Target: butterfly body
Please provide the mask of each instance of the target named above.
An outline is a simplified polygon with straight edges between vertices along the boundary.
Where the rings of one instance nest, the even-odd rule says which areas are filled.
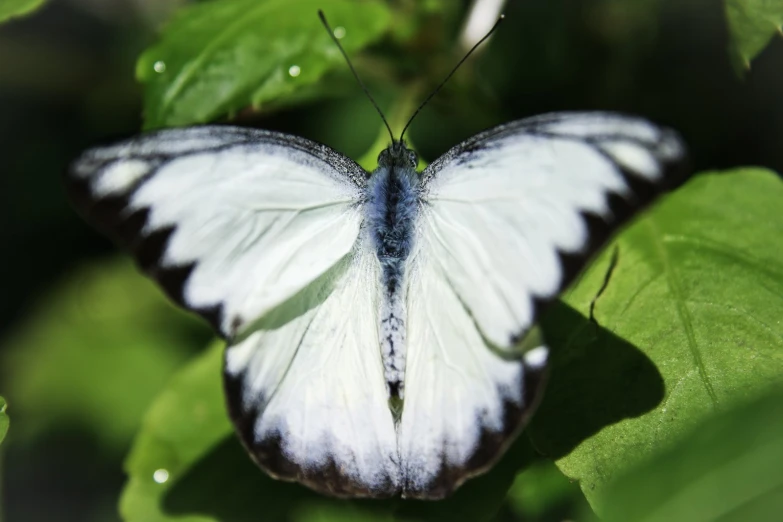
[[[380,267],[382,295],[379,313],[380,324],[379,328],[385,376],[390,397],[402,399],[404,395],[406,305],[405,301],[406,285],[406,266],[414,241],[414,228],[419,209],[419,176],[415,169],[417,161],[416,155],[401,142],[395,142],[380,154],[378,167],[371,175],[367,189],[368,194],[366,222]]]
[[[417,173],[415,154],[398,141],[380,154],[378,168],[370,175],[352,160],[322,144],[276,132],[216,126],[163,130],[86,151],[71,167],[66,181],[77,207],[131,250],[141,265],[177,302],[207,319],[227,342],[223,378],[229,415],[249,455],[273,477],[299,482],[323,493],[345,497],[444,498],[467,479],[490,469],[523,427],[539,401],[547,363],[548,347],[519,345],[541,313],[615,229],[662,190],[685,180],[685,147],[676,133],[639,118],[609,113],[555,113],[512,122],[481,133],[461,143]]]

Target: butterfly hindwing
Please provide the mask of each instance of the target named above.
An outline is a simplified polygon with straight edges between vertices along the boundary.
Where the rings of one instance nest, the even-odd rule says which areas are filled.
[[[408,282],[408,355],[406,367],[406,394],[399,427],[399,446],[402,465],[403,495],[410,498],[439,499],[449,494],[468,478],[485,471],[499,458],[529,417],[540,397],[539,391],[543,380],[547,353],[545,347],[535,347],[525,356],[502,358],[487,345],[471,317],[443,272],[428,242],[433,239],[423,232],[416,237],[417,247],[409,263]]]
[[[244,340],[228,347],[224,374],[229,410],[245,446],[260,466],[275,477],[299,481],[318,491],[337,496],[390,496],[399,492],[399,465],[394,420],[389,405],[379,346],[378,323],[379,291],[379,265],[364,233],[351,257],[330,271],[285,305],[275,310]]]
[[[175,300],[206,317],[223,337],[234,338],[252,329],[252,322],[308,285],[350,252],[357,238],[362,217],[359,203],[367,174],[352,161],[324,146],[304,139],[266,131],[218,126],[206,126],[149,133],[111,146],[88,150],[72,164],[67,182],[74,201],[86,215],[130,248],[145,271],[157,279]]]

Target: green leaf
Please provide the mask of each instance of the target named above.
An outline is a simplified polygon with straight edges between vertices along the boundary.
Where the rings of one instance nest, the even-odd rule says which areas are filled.
[[[783,3],[779,0],[725,0],[725,10],[731,38],[729,49],[730,56],[735,69],[740,74],[750,68],[750,61],[763,50],[775,34],[783,35]]]
[[[604,520],[622,522],[632,520],[638,522],[691,522],[713,520],[733,522],[777,520],[783,512],[783,474],[780,467],[783,462],[783,393],[777,391],[754,402],[743,405],[700,424],[674,448],[655,456],[649,462],[617,480],[607,487],[602,499]]]
[[[707,416],[758,395],[783,381],[783,256],[783,212],[783,182],[773,173],[755,168],[697,176],[626,229],[583,276],[564,299],[586,317],[595,298],[594,318],[598,325],[587,322],[580,329],[563,328],[558,307],[543,319],[543,327],[554,353],[551,382],[530,429],[535,448],[554,459],[566,475],[577,480],[594,509],[601,515],[600,490],[622,470],[647,458],[652,452],[675,442]],[[607,276],[611,258],[616,249],[617,264]],[[608,277],[604,291],[595,297]]]
[[[312,88],[326,72],[336,67],[346,67],[340,52],[320,22],[316,11],[323,9],[333,28],[342,27],[346,34],[340,41],[349,55],[381,37],[390,26],[391,18],[389,8],[381,1],[321,0],[223,0],[196,4],[181,9],[165,30],[160,42],[143,53],[137,64],[137,79],[145,85],[145,128],[191,124],[209,121],[251,105],[256,108],[267,102],[291,95],[305,87]]]
[[[6,412],[7,405],[4,398],[0,396],[0,444],[6,436],[9,426],[9,420],[8,416]]]
[[[198,459],[205,456],[230,434],[231,427],[227,418],[222,396],[220,367],[222,356],[222,343],[216,343],[212,347],[177,374],[162,393],[156,399],[144,417],[141,429],[125,464],[125,470],[129,477],[120,501],[120,511],[125,521],[155,522],[175,519],[166,515],[161,504],[164,495],[188,470]],[[189,522],[217,520],[208,516],[193,516],[176,519]]]
[[[19,440],[28,440],[56,428],[85,427],[94,435],[102,448],[122,451],[138,428],[143,413],[174,370],[192,353],[193,345],[203,346],[204,333],[196,319],[174,308],[151,282],[142,277],[128,259],[86,265],[72,272],[66,281],[53,290],[0,347],[3,374],[4,392],[19,413],[15,427],[21,435]]]
[[[0,23],[8,20],[12,18],[29,14],[42,6],[47,0],[3,0],[0,3]]]
[[[223,345],[216,344],[176,375],[149,409],[125,466],[129,479],[121,497],[120,510],[124,519],[131,522],[232,522],[257,520],[261,514],[268,520],[364,520],[370,517],[374,520],[434,521],[469,520],[476,521],[489,520],[503,502],[505,494],[518,472],[536,457],[526,438],[522,437],[510,448],[505,458],[486,475],[470,481],[452,496],[441,502],[405,501],[401,499],[352,501],[326,498],[298,484],[278,481],[270,478],[255,465],[238,441],[227,418],[221,381]]]

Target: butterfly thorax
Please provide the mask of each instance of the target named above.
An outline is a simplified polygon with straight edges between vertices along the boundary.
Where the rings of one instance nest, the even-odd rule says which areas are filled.
[[[402,398],[405,366],[405,273],[406,261],[412,249],[414,224],[418,210],[419,177],[415,169],[417,161],[416,154],[400,142],[396,142],[381,153],[378,159],[379,166],[371,176],[368,189],[367,224],[381,269],[381,283],[384,293],[381,301],[379,332],[387,387],[391,397]]]

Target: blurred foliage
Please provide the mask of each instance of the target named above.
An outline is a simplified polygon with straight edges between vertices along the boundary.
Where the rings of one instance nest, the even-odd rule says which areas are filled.
[[[591,330],[561,329],[565,345],[554,351],[552,375],[544,401],[530,425],[535,448],[554,459],[567,476],[579,480],[583,491],[600,516],[606,508],[598,502],[604,485],[625,469],[682,437],[704,418],[783,384],[783,258],[783,215],[778,210],[783,200],[783,183],[774,173],[756,169],[745,169],[724,173],[705,173],[690,180],[683,188],[668,196],[616,238],[615,242],[590,268],[563,299],[587,316],[594,302],[594,321],[639,349],[654,365],[656,376],[641,364],[620,368],[621,353],[611,357],[612,346]],[[606,422],[607,410],[622,405],[638,413],[620,422]],[[624,386],[613,393],[601,393],[608,372],[620,373]],[[573,362],[605,355],[604,367],[591,371]],[[617,248],[617,262],[608,275],[609,257]],[[608,283],[599,297],[595,296],[608,276]],[[589,393],[582,390],[581,383],[587,378]],[[582,426],[589,426],[590,432],[581,433]]]
[[[0,4],[0,23],[15,17],[29,14],[43,5],[47,0],[3,0]]]
[[[9,420],[8,416],[6,412],[7,404],[4,398],[0,396],[0,443],[4,439],[9,428]]]
[[[743,403],[699,424],[678,444],[667,451],[657,453],[634,471],[617,479],[605,489],[601,503],[604,507],[605,520],[609,522],[693,522],[717,520],[724,522],[767,521],[778,520],[783,512],[783,474],[780,467],[783,462],[783,394],[779,388],[754,401]]]
[[[389,2],[242,0],[192,1],[167,22],[160,17],[181,0],[65,0],[46,4],[35,16],[13,19],[0,27],[0,144],[4,165],[0,188],[0,241],[4,246],[0,390],[13,405],[14,427],[3,444],[3,505],[10,521],[106,522],[113,519],[122,477],[119,462],[135,432],[120,509],[127,520],[285,520],[297,521],[431,520],[556,521],[592,519],[585,497],[607,517],[678,515],[673,511],[645,511],[652,506],[709,508],[709,494],[727,502],[758,493],[744,519],[775,520],[776,477],[748,448],[774,459],[780,445],[761,426],[778,429],[780,412],[771,405],[734,409],[780,380],[780,235],[780,181],[768,172],[753,169],[700,176],[625,231],[543,321],[544,333],[555,350],[550,388],[531,428],[487,475],[468,481],[452,498],[436,503],[402,501],[339,501],[323,498],[300,486],[273,481],[256,468],[232,433],[222,402],[219,344],[190,362],[170,381],[168,376],[206,342],[204,331],[172,308],[124,261],[81,263],[111,248],[77,221],[60,194],[57,172],[83,147],[112,134],[137,132],[142,111],[147,127],[221,119],[305,136],[328,144],[370,167],[389,138],[316,19],[317,8],[347,32],[341,41],[397,133],[414,107],[466,51],[458,42],[468,2],[397,0]],[[551,110],[608,109],[637,113],[676,127],[687,138],[699,171],[752,163],[783,171],[783,39],[771,37],[780,25],[779,3],[743,0],[548,0],[507,3],[505,24],[418,116],[408,136],[426,161],[487,126]],[[736,496],[726,494],[723,470],[738,473]],[[606,286],[589,314],[615,251],[619,258]],[[753,59],[753,67],[740,82],[731,66]],[[724,431],[739,442],[711,443],[702,437]],[[37,4],[43,2],[3,0],[0,9]],[[299,77],[289,75],[290,65],[300,66]],[[134,62],[141,85],[133,84]]]
[[[381,1],[317,0],[299,1],[293,10],[291,0],[225,0],[196,4],[180,10],[164,31],[160,42],[142,54],[137,65],[136,74],[139,81],[145,84],[145,128],[202,123],[249,106],[260,108],[265,102],[285,99],[297,91],[314,84],[329,70],[344,66],[344,59],[315,14],[322,8],[333,27],[341,27],[344,34],[350,34],[343,42],[346,52],[355,51],[378,39],[389,27],[390,11]]]
[[[725,0],[727,19],[731,35],[730,55],[736,70],[741,73],[750,68],[750,63],[753,58],[760,53],[775,35],[783,36],[783,3],[779,0]]]
[[[11,399],[20,413],[15,432],[20,439],[31,440],[60,426],[87,425],[96,438],[98,449],[123,451],[138,428],[141,416],[174,369],[183,363],[193,351],[193,344],[203,342],[205,328],[193,318],[170,304],[152,282],[142,278],[129,260],[119,259],[111,262],[91,263],[73,271],[64,283],[55,288],[16,330],[1,342],[0,363],[4,393]]]

